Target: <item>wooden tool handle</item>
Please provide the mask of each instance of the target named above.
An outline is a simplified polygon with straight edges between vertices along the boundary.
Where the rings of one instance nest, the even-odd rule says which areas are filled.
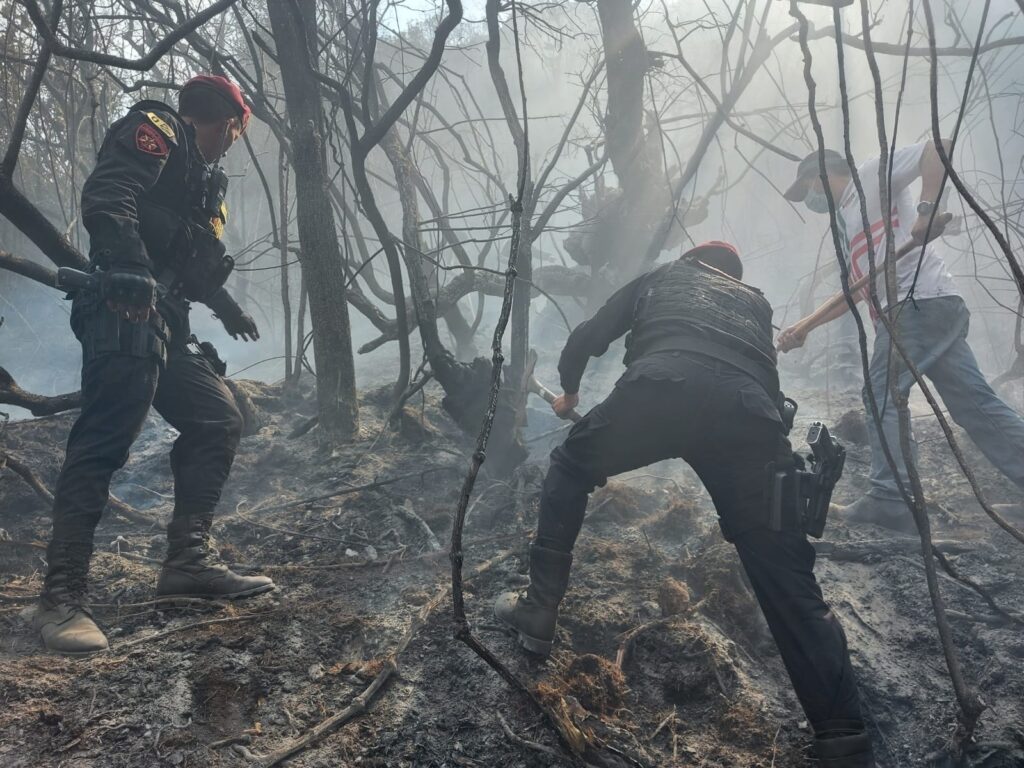
[[[550,404],[553,404],[557,398],[556,394],[541,384],[535,377],[531,377],[529,384],[529,389]],[[574,408],[565,416],[561,418],[577,422],[583,418]]]
[[[799,334],[805,335],[818,326],[821,320],[846,302],[846,292],[840,291],[827,300],[808,316],[793,325],[792,329]],[[849,292],[856,302],[856,295],[869,284],[870,274],[866,274],[849,284]],[[922,246],[917,241],[911,240],[898,249],[894,255],[894,263]],[[876,269],[876,276],[882,273],[885,267],[885,262]]]

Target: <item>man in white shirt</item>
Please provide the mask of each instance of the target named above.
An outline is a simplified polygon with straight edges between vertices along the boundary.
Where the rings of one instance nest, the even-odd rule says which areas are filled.
[[[931,380],[952,416],[988,458],[1007,477],[1024,489],[1024,419],[997,396],[982,374],[966,339],[970,316],[935,242],[930,242],[896,262],[896,296],[887,298],[883,266],[886,250],[886,225],[880,203],[877,156],[858,169],[864,191],[870,230],[864,231],[858,194],[845,158],[835,151],[825,151],[828,184],[837,207],[837,224],[852,282],[869,273],[869,237],[878,273],[876,284],[878,300],[896,328],[903,347],[920,372]],[[940,235],[949,215],[932,215],[942,186],[944,168],[933,141],[896,149],[892,158],[889,217],[897,250],[907,242],[925,243]],[[897,482],[883,453],[878,431],[870,415],[867,421],[872,453],[871,487],[866,495],[841,511],[849,522],[873,523],[908,533],[915,531],[912,517],[899,495]],[[891,342],[887,330],[870,307],[877,335],[869,370],[870,384],[881,414],[882,430],[905,487],[910,490],[900,445],[896,410],[888,395],[890,383],[896,376],[901,393],[908,393],[914,380],[895,354],[890,362]],[[799,164],[797,178],[784,195],[793,202],[804,202],[811,211],[828,214],[828,205],[819,172],[818,152],[814,152]],[[842,315],[849,309],[845,302],[834,311],[783,330],[776,343],[782,352],[801,346],[809,331]],[[909,185],[921,178],[921,195],[916,202]],[[855,299],[861,301],[868,296],[867,285]],[[866,386],[863,401],[869,407]]]

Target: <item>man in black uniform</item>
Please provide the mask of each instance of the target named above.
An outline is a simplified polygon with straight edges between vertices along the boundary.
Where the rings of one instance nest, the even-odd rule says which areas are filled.
[[[70,433],[65,461],[55,492],[53,536],[47,551],[48,569],[34,624],[48,650],[76,656],[106,649],[107,642],[86,606],[86,579],[96,525],[107,502],[112,474],[126,463],[129,449],[139,434],[151,404],[180,433],[170,454],[175,486],[173,517],[168,529],[168,554],[157,582],[157,595],[214,598],[246,597],[273,589],[269,577],[237,575],[221,562],[209,542],[209,527],[240,438],[243,420],[222,378],[225,370],[210,345],[199,345],[189,331],[189,302],[202,301],[213,309],[233,338],[258,339],[257,326],[222,287],[233,264],[219,240],[226,217],[226,177],[217,162],[246,127],[250,112],[237,86],[222,77],[202,75],[187,82],[179,94],[179,111],[156,101],[141,101],[107,131],[95,168],[82,189],[83,222],[90,235],[93,287],[75,292],[70,323],[83,348],[82,410]]]
[[[795,461],[784,424],[772,336],[771,307],[760,291],[742,283],[742,263],[730,244],[713,242],[695,248],[676,261],[640,277],[616,292],[594,316],[571,333],[558,363],[563,393],[552,406],[561,417],[578,404],[578,389],[588,358],[604,354],[610,343],[627,332],[626,370],[611,395],[574,426],[563,444],[554,450],[542,490],[537,536],[531,546],[529,587],[525,593],[504,592],[495,603],[495,616],[514,630],[522,647],[547,656],[554,638],[559,604],[567,590],[573,547],[582,525],[589,492],[612,476],[672,457],[681,457],[693,467],[712,496],[723,534],[736,548],[814,733],[820,765],[830,768],[867,768],[874,765],[843,630],[825,602],[813,572],[814,552],[798,519],[771,520],[771,478],[777,468],[794,469]]]

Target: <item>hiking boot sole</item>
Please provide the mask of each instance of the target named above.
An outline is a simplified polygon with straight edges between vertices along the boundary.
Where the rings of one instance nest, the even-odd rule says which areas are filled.
[[[109,647],[88,651],[62,651],[48,648],[44,644],[43,649],[47,655],[58,656],[66,658],[83,659],[101,654],[108,653],[110,649]]]
[[[247,590],[231,593],[192,593],[170,594],[157,594],[156,598],[162,601],[172,601],[176,599],[183,599],[190,598],[208,600],[228,600],[243,599],[265,593],[275,589],[276,585],[272,582],[271,584],[263,585]]]

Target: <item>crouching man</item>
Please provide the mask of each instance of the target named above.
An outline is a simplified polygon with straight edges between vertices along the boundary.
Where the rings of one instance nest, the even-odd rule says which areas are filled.
[[[742,263],[734,246],[712,241],[622,287],[593,317],[573,330],[558,362],[563,393],[552,406],[562,416],[578,404],[578,388],[589,357],[605,354],[610,343],[627,332],[626,370],[609,397],[574,426],[564,443],[553,451],[542,491],[538,528],[530,557],[530,584],[525,593],[504,592],[494,605],[497,618],[513,629],[522,647],[545,656],[552,648],[560,602],[568,587],[573,548],[582,525],[589,492],[612,476],[677,456],[694,468],[712,497],[725,538],[734,543],[814,733],[822,768],[869,768],[874,765],[844,631],[824,600],[813,573],[814,552],[798,519],[771,520],[770,465],[792,468],[795,462],[783,418],[771,324],[772,308],[760,291],[742,283]]]

